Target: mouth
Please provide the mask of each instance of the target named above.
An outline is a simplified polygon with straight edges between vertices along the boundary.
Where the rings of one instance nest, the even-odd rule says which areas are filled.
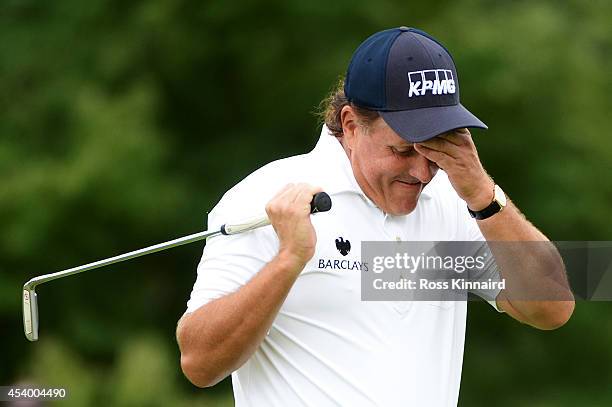
[[[397,183],[402,187],[412,189],[420,189],[423,185],[424,184],[418,181],[414,181],[410,182],[406,181],[396,180]]]

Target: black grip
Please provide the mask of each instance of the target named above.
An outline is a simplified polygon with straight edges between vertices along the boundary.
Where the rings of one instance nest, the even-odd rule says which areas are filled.
[[[323,192],[319,192],[313,196],[311,203],[311,214],[319,212],[325,212],[330,210],[332,205],[331,198],[327,193]]]

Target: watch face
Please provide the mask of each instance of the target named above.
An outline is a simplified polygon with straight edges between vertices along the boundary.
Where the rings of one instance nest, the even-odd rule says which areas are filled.
[[[494,198],[500,205],[502,208],[506,206],[507,202],[506,196],[502,189],[497,185],[495,185],[495,189]]]

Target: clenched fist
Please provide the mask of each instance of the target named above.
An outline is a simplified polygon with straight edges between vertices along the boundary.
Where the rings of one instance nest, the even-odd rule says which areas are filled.
[[[298,184],[288,184],[277,193],[267,204],[265,210],[279,239],[279,256],[284,257],[301,270],[314,254],[316,243],[316,234],[310,218],[310,204],[315,193],[322,192],[322,188],[299,182]]]

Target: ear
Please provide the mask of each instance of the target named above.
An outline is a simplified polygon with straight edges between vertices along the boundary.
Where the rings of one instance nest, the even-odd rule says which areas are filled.
[[[352,107],[347,105],[342,108],[340,117],[343,129],[343,137],[345,145],[351,150],[357,134],[358,124],[357,117]]]

